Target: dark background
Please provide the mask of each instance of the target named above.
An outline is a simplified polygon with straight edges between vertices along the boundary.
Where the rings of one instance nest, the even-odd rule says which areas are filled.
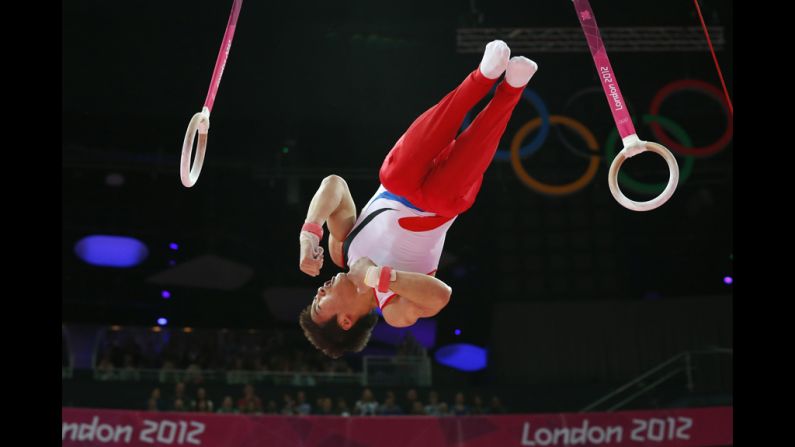
[[[378,187],[377,170],[384,156],[413,119],[451,90],[479,63],[481,55],[456,53],[456,29],[464,27],[499,28],[579,27],[570,2],[455,1],[435,2],[245,2],[214,108],[207,157],[199,182],[186,190],[179,182],[179,155],[188,118],[201,109],[232,2],[149,2],[119,3],[81,0],[63,3],[63,280],[63,323],[151,326],[162,315],[174,326],[252,328],[298,325],[273,316],[262,297],[269,287],[304,288],[310,292],[322,281],[305,276],[297,269],[297,235],[311,197],[324,175],[337,174],[345,177],[360,208]],[[543,358],[544,371],[592,371],[565,379],[576,382],[624,380],[680,351],[712,345],[731,347],[731,288],[722,278],[732,275],[732,143],[713,156],[696,158],[692,174],[662,208],[642,214],[619,207],[608,191],[606,161],[587,187],[568,196],[548,197],[525,187],[507,162],[495,161],[486,175],[478,201],[449,231],[438,276],[454,289],[452,301],[437,317],[439,344],[462,340],[489,347],[498,366],[526,370],[534,383],[552,380],[547,373],[530,374],[535,359]],[[567,103],[574,94],[599,82],[588,52],[521,54],[538,62],[539,70],[528,87],[542,97],[550,113],[575,117],[593,132],[602,147],[614,124],[602,95],[587,95],[572,105]],[[664,85],[679,79],[700,79],[721,88],[710,52],[609,52],[612,64],[633,116],[648,113],[650,101]],[[636,313],[610,319],[623,309],[638,308],[652,319],[663,305],[669,307],[660,334],[694,333],[706,319],[687,317],[697,307],[721,329],[666,344],[662,335],[639,342],[621,358],[637,367],[615,367],[616,374],[600,375],[592,364],[549,366],[569,355],[559,348],[538,355],[540,343],[510,343],[515,339],[533,342],[545,334],[551,339],[594,340],[593,333],[613,327],[625,342],[651,330]],[[160,298],[161,287],[147,278],[207,253],[247,265],[255,275],[236,291],[170,286],[171,300]],[[692,1],[594,1],[592,5],[601,27],[700,26]],[[697,92],[671,95],[660,112],[686,130],[696,147],[711,144],[726,130],[726,114],[715,100]],[[74,253],[75,242],[92,233],[134,236],[149,245],[149,258],[134,269],[107,269],[84,264]],[[581,175],[588,161],[565,148],[553,128],[540,151],[523,163],[530,174],[547,183],[568,183]],[[710,1],[701,5],[708,27],[723,26],[726,44],[716,53],[732,94],[732,2]],[[657,156],[643,155],[623,169],[638,180],[663,182],[668,169]],[[528,102],[519,103],[500,146],[506,149],[518,127],[539,114]],[[125,177],[122,187],[107,186],[106,177],[113,172]],[[548,316],[546,327],[526,333],[539,314]],[[640,138],[655,140],[648,126],[636,125]],[[490,372],[488,380],[512,382],[518,378]],[[581,318],[582,324],[558,324],[550,318]],[[322,277],[338,271],[327,258]],[[627,192],[636,201],[651,197]],[[177,252],[168,249],[170,241],[181,245]],[[578,138],[562,130],[570,142]]]

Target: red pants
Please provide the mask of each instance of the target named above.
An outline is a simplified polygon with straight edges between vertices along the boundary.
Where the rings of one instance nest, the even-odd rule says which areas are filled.
[[[443,216],[453,217],[469,209],[473,204],[482,184],[483,175],[490,164],[515,106],[520,98],[524,87],[515,88],[502,81],[497,88],[493,98],[465,131],[455,138],[467,112],[487,94],[496,80],[487,80],[477,68],[454,90],[415,120],[390,151],[380,169],[380,180],[386,189],[393,193],[404,197],[414,205],[424,210]]]

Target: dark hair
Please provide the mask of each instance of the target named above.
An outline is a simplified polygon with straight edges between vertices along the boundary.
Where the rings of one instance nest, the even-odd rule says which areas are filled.
[[[369,340],[372,330],[378,321],[378,315],[372,312],[360,317],[356,323],[347,331],[340,327],[335,314],[328,322],[321,326],[313,321],[310,313],[311,303],[299,314],[299,323],[302,328],[307,339],[318,349],[328,356],[335,359],[341,357],[346,351],[359,352],[364,348]]]

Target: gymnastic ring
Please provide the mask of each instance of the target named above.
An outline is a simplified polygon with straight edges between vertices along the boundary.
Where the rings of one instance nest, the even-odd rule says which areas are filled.
[[[201,112],[194,114],[190,121],[184,137],[180,167],[180,176],[182,184],[186,187],[192,187],[197,181],[201,171],[205,155],[210,124],[210,113],[206,106]],[[192,167],[191,161],[194,139],[197,132],[199,136],[197,144],[196,154]]]
[[[643,123],[647,125],[652,122],[658,122],[671,133],[686,147],[692,147],[692,141],[683,128],[668,118],[651,115],[643,115]],[[666,187],[666,183],[646,183],[633,179],[627,173],[619,172],[619,183],[636,192],[648,194],[657,194]],[[605,144],[605,160],[613,160],[616,152],[615,147],[615,142],[619,135],[616,127],[609,134]],[[683,184],[691,174],[695,163],[695,157],[691,156],[686,156],[684,166],[680,172],[679,185]]]
[[[608,184],[613,197],[624,207],[633,211],[649,211],[657,208],[667,202],[673,194],[678,184],[679,174],[678,164],[672,152],[663,146],[657,143],[640,140],[635,133],[622,139],[624,147],[613,160],[608,175]],[[668,183],[664,191],[653,199],[643,202],[634,201],[626,197],[622,192],[618,184],[618,174],[621,167],[626,160],[645,151],[655,152],[663,157],[669,166],[669,178]]]

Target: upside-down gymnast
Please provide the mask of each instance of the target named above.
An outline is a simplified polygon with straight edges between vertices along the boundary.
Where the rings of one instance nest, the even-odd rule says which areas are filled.
[[[300,313],[299,322],[308,340],[328,356],[338,358],[345,352],[358,352],[364,348],[378,319],[374,310],[378,305],[386,322],[395,328],[413,325],[419,318],[435,316],[449,301],[453,290],[435,276],[447,231],[458,216],[472,206],[512,113],[525,87],[537,69],[536,63],[524,57],[510,57],[510,50],[505,42],[496,40],[487,44],[479,67],[469,74],[460,85],[416,119],[389,152],[378,173],[381,185],[357,218],[355,205],[345,180],[335,174],[324,178],[310,203],[305,222],[300,233],[300,270],[313,277],[318,276],[323,265],[323,223],[329,228],[328,249],[332,262],[349,272],[338,274],[318,288],[313,301]],[[469,110],[483,99],[504,72],[504,77],[489,103],[456,139],[456,134]]]

